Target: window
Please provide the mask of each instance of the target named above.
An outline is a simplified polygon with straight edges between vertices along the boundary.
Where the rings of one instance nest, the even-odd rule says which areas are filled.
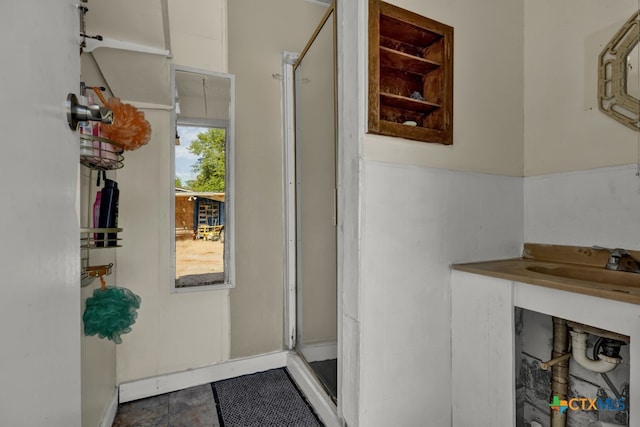
[[[233,174],[231,169],[233,126],[233,76],[174,66],[172,70],[174,86],[173,90],[175,102],[174,108],[175,142],[172,159],[174,190],[172,201],[172,229],[175,234],[172,251],[175,276],[173,287],[175,292],[233,287],[234,280],[233,245],[233,210],[232,206]]]

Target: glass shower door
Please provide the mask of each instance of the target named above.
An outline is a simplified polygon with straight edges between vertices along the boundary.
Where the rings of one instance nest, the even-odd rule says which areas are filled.
[[[336,401],[337,397],[337,322],[336,223],[336,122],[335,69],[335,12],[331,6],[316,32],[294,66],[295,97],[295,153],[296,197],[296,349],[312,370],[329,395]]]

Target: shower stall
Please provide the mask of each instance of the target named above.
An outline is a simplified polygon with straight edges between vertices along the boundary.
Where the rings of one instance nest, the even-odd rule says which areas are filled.
[[[337,231],[336,124],[336,13],[332,3],[303,51],[293,57],[289,56],[289,73],[284,69],[285,91],[285,103],[293,114],[289,114],[290,124],[285,123],[285,133],[288,137],[285,163],[287,167],[285,185],[287,189],[285,197],[288,208],[287,222],[288,264],[287,272],[289,288],[287,337],[289,346],[296,351],[318,383],[335,404],[338,398],[337,304],[336,241]]]

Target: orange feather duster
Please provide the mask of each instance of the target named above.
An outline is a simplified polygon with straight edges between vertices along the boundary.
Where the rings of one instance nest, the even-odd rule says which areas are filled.
[[[144,113],[137,110],[134,106],[121,102],[119,98],[110,97],[108,101],[104,99],[99,88],[93,87],[94,91],[101,100],[104,106],[112,110],[114,119],[113,124],[109,125],[103,124],[101,128],[104,137],[113,141],[125,150],[134,150],[148,143],[151,135],[151,128],[149,123],[145,118]]]

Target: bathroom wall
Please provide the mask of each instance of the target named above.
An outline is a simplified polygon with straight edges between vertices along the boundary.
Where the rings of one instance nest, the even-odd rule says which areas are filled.
[[[169,214],[173,182],[168,175],[172,140],[164,138],[169,134],[170,115],[167,109],[144,110],[153,130],[151,143],[136,151],[126,153],[125,167],[117,173],[121,188],[119,221],[123,229],[123,247],[117,250],[117,280],[119,285],[130,288],[143,298],[138,319],[131,332],[117,348],[117,383],[213,364],[232,358],[281,350],[283,343],[283,233],[281,124],[280,111],[275,105],[280,104],[280,81],[271,75],[281,71],[280,55],[283,50],[301,50],[326,8],[315,4],[291,0],[267,4],[235,1],[228,6],[225,0],[184,2],[169,1],[169,10],[173,63],[192,67],[236,74],[236,243],[236,289],[174,294],[169,294],[170,281]],[[227,37],[232,45],[227,53]],[[257,13],[256,7],[265,9]],[[234,67],[227,70],[228,63]]]
[[[283,349],[284,253],[283,162],[281,100],[281,80],[273,75],[282,73],[281,55],[283,51],[301,52],[326,10],[324,6],[300,0],[275,0],[267,2],[244,0],[232,0],[228,4],[229,54],[229,72],[236,75],[236,249],[237,279],[236,288],[230,291],[231,313],[231,358],[242,357]]]
[[[87,336],[82,333],[81,344],[82,411],[82,425],[93,426],[99,425],[103,417],[116,396],[116,345],[111,341],[94,336]],[[92,220],[92,208],[95,198],[97,172],[81,166],[80,173],[80,223],[82,227],[93,227]],[[92,250],[83,254],[89,256],[89,265],[107,265],[116,261],[116,249],[106,248],[97,250]],[[93,295],[94,290],[100,288],[100,282],[97,278],[81,290],[81,309],[84,314],[86,300]],[[111,275],[104,277],[107,286],[116,286],[117,269],[113,268]],[[108,177],[117,180],[116,172],[109,172]],[[85,80],[94,84],[102,84],[98,80]],[[86,73],[82,72],[81,78],[85,79]]]
[[[476,2],[468,0],[453,2],[445,0],[392,0],[391,3],[454,27],[454,82],[453,145],[445,146],[366,134],[364,138],[363,152],[366,159],[421,165],[440,168],[517,176],[521,176],[523,168],[523,22],[524,14],[522,1],[495,0]],[[366,96],[366,86],[361,96]]]
[[[173,141],[170,137],[170,109],[143,109],[152,129],[152,137],[149,144],[135,151],[125,153],[125,167],[118,171],[118,180],[121,187],[119,225],[124,229],[122,247],[117,250],[117,285],[129,288],[141,297],[142,303],[136,323],[117,348],[117,383],[218,363],[229,358],[229,324],[228,291],[224,290],[170,294],[171,283],[174,279],[171,273],[169,247],[174,232],[170,228],[170,214],[169,207],[173,197],[173,180],[170,176],[170,159]],[[170,0],[169,5],[169,19],[174,64],[226,72],[226,0],[184,2]],[[126,94],[121,95],[126,101]]]
[[[360,168],[357,185],[347,179],[343,183],[347,197],[347,217],[361,224],[345,223],[340,247],[358,268],[342,265],[344,302],[342,328],[344,349],[343,413],[349,423],[369,426],[399,424],[404,425],[447,425],[451,424],[450,351],[450,264],[456,262],[518,256],[522,246],[523,212],[522,172],[523,158],[523,3],[508,1],[472,2],[400,0],[391,3],[454,26],[454,145],[446,146],[366,134],[366,1],[360,0],[356,6],[343,6],[341,21],[363,25],[356,35],[344,26],[341,30],[345,37],[338,42],[360,56],[341,56],[348,73],[340,80],[344,91],[355,85],[359,88],[358,114],[354,113],[354,101],[347,96],[342,98],[343,138],[355,148],[342,150],[348,157],[342,167]],[[349,201],[359,190],[362,194],[355,205]],[[361,239],[355,244],[348,240],[353,236]],[[358,144],[362,144],[362,154],[358,153]]]
[[[116,389],[116,345],[111,341],[94,336],[87,336],[83,335],[81,341],[82,414],[82,426],[98,426],[107,410],[114,401]],[[81,295],[83,305],[81,307],[83,314],[85,308],[84,304],[87,298],[92,296],[95,288],[100,286],[97,278],[91,287],[83,288]],[[99,265],[104,264],[98,257],[92,257],[92,264]],[[106,278],[108,286],[114,286],[114,277]]]
[[[77,42],[78,16],[74,0],[25,2],[11,0],[4,2],[0,19],[0,48],[3,53],[3,67],[0,85],[3,101],[0,105],[0,126],[3,136],[3,154],[0,158],[0,169],[4,184],[0,190],[0,198],[3,203],[0,215],[0,260],[3,282],[0,292],[0,333],[2,340],[0,351],[2,387],[0,391],[0,424],[4,426],[81,426],[81,402],[80,348],[81,316],[79,280],[79,191],[78,187],[79,159],[78,137],[67,127],[64,103],[68,93],[78,91],[80,67]]]
[[[637,191],[640,185],[633,163],[637,157],[640,134],[629,129],[599,111],[597,105],[597,57],[604,46],[638,7],[637,0],[610,2],[573,0],[568,2],[525,0],[525,176],[525,240],[532,242],[623,247],[634,249],[640,248],[640,236],[637,224],[637,212],[640,202]]]
[[[640,230],[637,226],[640,207],[640,178],[636,176],[636,165],[627,165],[526,177],[524,185],[525,213],[525,241],[586,246],[599,245],[607,247],[640,248]],[[544,316],[537,313],[529,313],[521,339],[530,350],[523,350],[522,362],[525,378],[529,378],[529,387],[524,390],[525,395],[523,416],[525,421],[540,418],[540,400],[544,398],[532,391],[548,387],[547,378],[535,371],[534,359],[549,357],[551,350],[549,339],[551,332],[550,321]],[[583,373],[576,373],[572,380],[571,387],[574,392],[595,397],[598,388],[608,388],[603,379]],[[627,364],[626,369],[615,373],[617,379],[614,383],[621,391],[624,381],[628,382],[629,369]],[[578,419],[573,425],[583,426]],[[628,354],[622,355],[629,362]]]
[[[598,55],[623,24],[638,8],[638,0],[623,0],[611,2],[595,0],[572,0],[560,2],[549,0],[525,0],[524,59],[525,176],[549,173],[591,169],[605,166],[622,165],[634,162],[637,157],[639,133],[626,127],[599,111],[597,100]]]
[[[227,26],[227,0],[168,0],[172,51],[173,57],[171,61],[175,64],[221,72],[228,72],[228,62],[227,45],[228,41]]]
[[[126,153],[124,168],[118,172],[120,187],[120,207],[119,222],[124,230],[122,246],[117,253],[117,280],[119,286],[127,287],[140,296],[142,300],[139,315],[131,333],[125,336],[117,349],[118,383],[211,364],[228,359],[228,290],[170,294],[169,290],[172,279],[170,265],[169,240],[173,235],[170,230],[170,216],[168,207],[171,202],[172,192],[169,177],[169,159],[172,141],[167,138],[170,133],[169,115],[167,111],[145,110],[145,116],[151,125],[155,136],[147,145],[135,151]]]
[[[421,2],[408,0],[391,2],[455,26],[454,105],[454,145],[445,147],[365,134],[360,139],[364,156],[360,178],[363,194],[360,200],[361,227],[359,284],[345,283],[349,296],[353,291],[360,298],[352,304],[356,317],[345,316],[344,323],[360,337],[359,353],[362,358],[343,368],[357,370],[360,391],[347,395],[360,410],[350,416],[362,425],[385,425],[385,417],[397,417],[409,426],[428,419],[435,425],[449,424],[448,353],[449,332],[437,326],[449,324],[447,266],[450,262],[519,256],[523,240],[570,244],[594,240],[637,248],[637,196],[633,190],[634,168],[594,169],[603,166],[630,164],[636,158],[637,135],[603,115],[585,91],[588,79],[595,80],[585,63],[601,37],[599,22],[614,30],[632,14],[631,2],[610,3],[594,2],[494,2],[480,5],[469,2]],[[584,172],[525,178],[500,178],[515,188],[500,189],[498,176],[468,176],[455,170],[518,176],[580,170]],[[366,61],[361,57],[358,72],[350,81],[365,92]],[[360,10],[345,19],[364,18],[356,13],[367,9],[363,1]],[[488,197],[494,190],[502,193],[491,204]],[[366,119],[356,116],[362,133]],[[362,39],[355,41],[362,50],[367,45]],[[449,179],[462,185],[447,187]],[[358,100],[364,110],[366,99]]]
[[[111,341],[94,336],[86,336],[83,332],[81,340],[82,413],[82,425],[92,426],[99,425],[104,415],[117,398],[116,391],[116,345]],[[80,223],[82,227],[93,227],[92,216],[92,210],[96,191],[101,188],[96,185],[97,172],[85,167],[80,167]],[[82,254],[89,257],[88,265],[103,265],[114,264],[111,275],[103,277],[108,287],[117,285],[116,249],[105,249],[86,251]],[[95,62],[90,55],[84,54],[80,56],[80,80],[90,85],[101,86],[107,86]],[[81,290],[81,309],[84,314],[86,300],[93,295],[94,290],[100,287],[100,282],[97,278]],[[108,178],[117,180],[117,171],[109,171]]]
[[[584,246],[598,245],[608,247],[619,247],[636,250],[640,248],[640,229],[637,225],[640,208],[640,177],[636,176],[637,166],[627,165],[572,172],[552,174],[525,178],[525,240],[531,242],[564,244]]]
[[[362,315],[361,403],[360,426],[414,425],[451,425],[450,353],[450,263],[517,256],[522,246],[522,178],[473,173],[465,173],[425,167],[369,161],[364,165],[363,182],[361,309]]]
[[[597,97],[597,57],[605,45],[637,8],[637,0],[615,2],[585,1],[554,2],[525,0],[525,181],[524,185],[525,215],[524,241],[587,246],[596,245],[640,249],[640,231],[637,226],[637,213],[640,208],[640,179],[635,175],[637,167],[631,164],[637,156],[639,134],[618,123],[598,110]],[[537,419],[544,425],[548,423],[542,403],[545,397],[535,391],[547,387],[547,379],[536,370],[536,360],[550,357],[551,320],[545,315],[524,311],[522,367],[524,398],[523,418],[525,422]],[[572,365],[571,388],[573,392],[595,397],[599,388],[608,388],[603,379]],[[612,373],[619,391],[628,376],[628,365]],[[585,425],[587,413],[571,414],[568,425]]]

